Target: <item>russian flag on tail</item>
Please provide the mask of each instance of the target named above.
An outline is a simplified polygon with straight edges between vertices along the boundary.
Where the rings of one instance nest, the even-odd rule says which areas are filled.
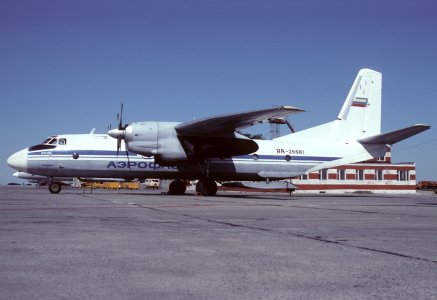
[[[363,107],[363,108],[367,106],[368,102],[368,98],[356,97],[352,103],[352,106],[357,107]]]

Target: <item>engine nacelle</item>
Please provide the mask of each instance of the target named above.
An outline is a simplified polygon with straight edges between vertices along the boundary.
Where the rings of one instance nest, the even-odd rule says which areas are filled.
[[[187,156],[177,136],[175,126],[180,123],[172,122],[139,122],[137,123],[133,123],[127,126],[125,130],[125,137],[124,139],[128,150],[148,157],[153,156],[163,162],[171,163],[182,162],[188,160]]]

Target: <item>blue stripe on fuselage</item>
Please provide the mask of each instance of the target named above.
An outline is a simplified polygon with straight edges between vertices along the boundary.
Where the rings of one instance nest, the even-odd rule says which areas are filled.
[[[341,158],[339,157],[332,157],[312,156],[288,156],[291,158],[288,160],[299,161],[331,161]],[[257,155],[257,160],[263,159],[266,160],[276,160],[287,161],[286,156],[282,155]],[[254,155],[244,155],[240,156],[235,157],[237,158],[250,159],[254,160]]]
[[[57,156],[64,155],[72,155],[76,153],[80,155],[99,156],[117,156],[117,152],[118,151],[100,150],[63,150],[65,151],[59,150],[54,151],[52,150],[46,150],[44,151],[29,152],[27,156],[32,156],[59,155]],[[137,156],[137,154],[135,153],[123,151],[119,151],[118,156]]]
[[[102,158],[117,157],[117,151],[101,150],[62,150],[50,151],[44,150],[46,151],[41,151],[29,152],[28,156],[32,157],[45,156],[49,155],[54,156],[71,156],[75,153],[79,154],[79,156],[99,156]],[[334,157],[312,156],[289,156],[289,161],[331,161],[341,158],[339,157]],[[257,160],[266,160],[287,161],[286,156],[282,155],[257,155]],[[121,151],[118,153],[118,157],[121,158],[125,156],[133,157],[137,157],[137,154],[131,152]],[[242,155],[229,158],[232,159],[236,159],[255,160],[253,155]]]

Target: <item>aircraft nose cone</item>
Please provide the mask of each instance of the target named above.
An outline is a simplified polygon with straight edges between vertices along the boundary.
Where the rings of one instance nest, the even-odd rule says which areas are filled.
[[[23,149],[23,150],[17,152],[10,156],[7,161],[7,164],[12,168],[19,171],[27,171],[27,149]]]

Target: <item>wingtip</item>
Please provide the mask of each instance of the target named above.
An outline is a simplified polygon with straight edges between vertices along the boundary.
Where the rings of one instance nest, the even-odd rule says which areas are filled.
[[[299,112],[305,112],[305,110],[292,106],[285,105],[283,106],[279,106],[278,109],[285,110],[287,110]]]
[[[422,124],[415,124],[412,126],[417,127],[421,127],[426,129],[430,129],[432,127],[430,125]]]

